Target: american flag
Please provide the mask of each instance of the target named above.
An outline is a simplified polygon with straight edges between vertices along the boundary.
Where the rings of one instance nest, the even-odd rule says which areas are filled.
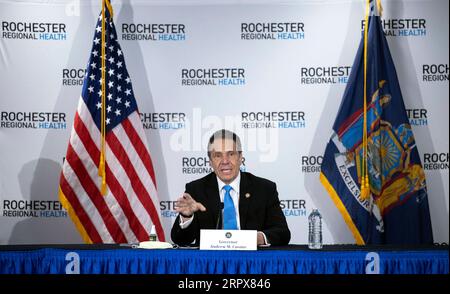
[[[130,78],[125,66],[124,56],[117,39],[116,31],[109,11],[105,7],[106,55],[106,141],[105,166],[107,190],[105,195],[101,195],[101,178],[98,174],[101,145],[101,112],[102,106],[101,51],[102,19],[101,13],[97,24],[92,49],[76,114],[60,179],[60,198],[86,243],[129,243],[148,240],[151,228],[154,224],[160,242],[165,240],[164,233],[159,216],[159,202],[157,194],[155,175],[142,124],[140,118]]]

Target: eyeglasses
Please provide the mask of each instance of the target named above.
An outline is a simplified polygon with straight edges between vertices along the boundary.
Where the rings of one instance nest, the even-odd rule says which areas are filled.
[[[213,151],[211,156],[212,160],[216,161],[220,161],[224,159],[225,158],[232,159],[236,159],[239,157],[240,153],[241,152],[235,151],[221,152],[217,152]]]

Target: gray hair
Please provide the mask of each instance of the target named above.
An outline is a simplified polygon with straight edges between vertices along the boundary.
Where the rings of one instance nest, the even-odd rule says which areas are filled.
[[[242,153],[242,148],[240,138],[233,132],[225,129],[221,129],[221,130],[216,131],[210,138],[208,143],[207,150],[208,157],[211,158],[212,145],[216,139],[232,139],[236,145],[236,150],[240,153]]]

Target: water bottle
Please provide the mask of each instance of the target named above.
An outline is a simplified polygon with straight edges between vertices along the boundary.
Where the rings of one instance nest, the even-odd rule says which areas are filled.
[[[154,225],[152,225],[151,230],[149,237],[149,241],[157,241],[157,237],[156,230]]]
[[[309,230],[308,247],[311,249],[321,249],[322,247],[322,219],[321,215],[318,210],[319,209],[313,209],[311,213],[308,218],[309,224]]]

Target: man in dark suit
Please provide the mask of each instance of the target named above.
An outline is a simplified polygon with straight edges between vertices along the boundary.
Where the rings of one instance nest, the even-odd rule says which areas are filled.
[[[179,214],[172,227],[171,236],[174,243],[181,245],[188,245],[194,242],[199,243],[201,229],[232,229],[257,230],[257,242],[258,246],[271,245],[285,245],[289,243],[290,233],[285,217],[281,209],[276,184],[268,180],[255,176],[250,173],[239,171],[242,160],[242,151],[240,139],[236,134],[227,130],[219,130],[210,138],[208,146],[208,155],[213,172],[202,178],[187,184],[185,193],[177,200],[175,209]]]

